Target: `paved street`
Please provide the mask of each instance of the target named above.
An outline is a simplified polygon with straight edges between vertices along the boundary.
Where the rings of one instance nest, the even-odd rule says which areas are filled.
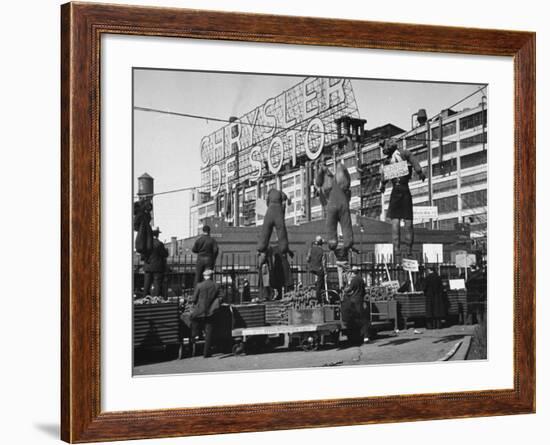
[[[216,354],[210,358],[193,357],[134,367],[134,375],[169,374],[212,371],[233,371],[271,369],[382,364],[399,363],[429,362],[448,358],[452,360],[464,360],[475,326],[453,326],[448,328],[437,330],[418,329],[416,334],[413,328],[396,334],[392,331],[381,332],[377,339],[358,347],[329,347],[311,352],[296,350],[275,349],[274,351],[240,356],[234,356],[230,354]]]

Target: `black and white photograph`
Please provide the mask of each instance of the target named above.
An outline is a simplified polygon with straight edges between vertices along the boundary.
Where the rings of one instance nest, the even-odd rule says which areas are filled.
[[[489,84],[451,83],[417,79],[334,78],[307,74],[285,75],[265,73],[197,71],[136,67],[132,69],[133,167],[132,226],[128,228],[133,279],[133,333],[133,376],[425,363],[487,359],[487,245]]]

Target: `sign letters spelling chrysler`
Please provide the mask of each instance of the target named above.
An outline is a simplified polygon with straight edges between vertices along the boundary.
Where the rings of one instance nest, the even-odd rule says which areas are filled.
[[[285,164],[296,165],[296,159],[304,154],[313,161],[321,154],[323,145],[336,137],[334,119],[346,114],[357,115],[355,99],[350,80],[337,78],[307,78],[275,97],[267,99],[266,102],[202,139],[200,145],[202,165],[201,172],[203,190],[215,195],[222,189],[228,188],[231,182],[241,182],[248,179],[254,181],[260,178],[264,163],[267,163],[270,173],[277,174]]]

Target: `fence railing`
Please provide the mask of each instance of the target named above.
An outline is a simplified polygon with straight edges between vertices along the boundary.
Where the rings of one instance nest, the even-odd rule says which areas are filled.
[[[214,279],[220,286],[226,302],[235,303],[244,301],[257,295],[259,286],[258,266],[258,256],[248,253],[225,253],[218,258],[215,267]],[[390,261],[386,263],[382,256],[377,257],[371,253],[352,254],[350,264],[359,268],[361,274],[368,286],[377,285],[389,280],[397,280],[403,284],[409,277],[409,272],[403,270],[401,265]],[[185,296],[192,293],[195,273],[196,259],[194,255],[169,256],[167,263],[168,267],[164,277],[163,288],[161,292],[163,296]],[[423,277],[425,269],[428,265],[435,268],[443,279],[453,279],[461,277],[463,270],[450,263],[423,261],[422,255],[411,255],[419,264],[419,272],[412,272],[413,284]],[[315,275],[310,271],[305,254],[296,254],[294,258],[289,258],[290,267],[294,286],[299,285],[306,287],[314,285]],[[334,256],[328,253],[327,276],[327,284],[329,289],[338,289],[338,274]],[[139,264],[134,264],[134,293],[138,295],[143,292],[144,274]],[[244,287],[245,279],[249,284],[248,292]]]

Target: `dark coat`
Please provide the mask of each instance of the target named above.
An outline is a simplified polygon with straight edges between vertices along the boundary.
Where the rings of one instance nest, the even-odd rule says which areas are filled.
[[[197,284],[191,301],[194,305],[190,316],[192,319],[208,317],[212,316],[219,309],[220,305],[219,289],[218,285],[209,279]]]
[[[326,260],[325,253],[322,247],[314,243],[309,250],[307,260],[311,271],[316,273],[324,271],[326,267]]]
[[[368,323],[368,310],[365,309],[364,301],[365,295],[365,284],[362,278],[358,274],[350,282],[344,292],[344,296],[341,307],[342,320],[348,328],[355,329],[364,328]]]
[[[166,259],[168,256],[168,252],[163,243],[157,239],[153,239],[153,247],[151,251],[145,260],[144,267],[144,272],[160,273],[164,273],[166,268]]]
[[[440,277],[437,273],[433,272],[426,277],[423,290],[426,297],[426,316],[429,318],[441,318],[446,316],[446,309],[444,288],[443,283]]]
[[[214,263],[218,255],[218,245],[215,239],[206,234],[199,237],[195,242],[192,249],[192,252],[197,254],[199,257],[204,258],[213,259]]]

